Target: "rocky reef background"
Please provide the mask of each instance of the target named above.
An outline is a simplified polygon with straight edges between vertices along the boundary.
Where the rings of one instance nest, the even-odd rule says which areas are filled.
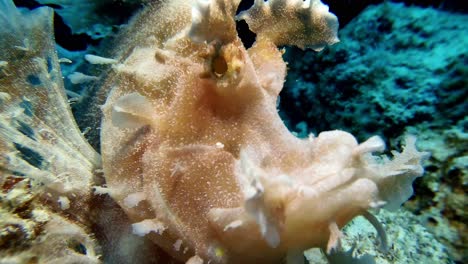
[[[288,49],[285,56],[290,63],[286,86],[281,96],[280,109],[291,130],[296,131],[301,136],[332,129],[350,131],[362,140],[376,134],[384,137],[393,149],[396,137],[406,132],[418,135],[420,148],[431,152],[432,156],[426,166],[426,175],[416,181],[414,198],[405,205],[447,246],[455,259],[466,262],[466,229],[467,217],[466,213],[467,173],[468,159],[467,155],[468,139],[467,129],[468,89],[468,40],[466,36],[468,19],[466,15],[402,4],[385,3],[377,6],[369,6],[340,31],[341,42],[320,53],[306,52],[296,49]]]
[[[468,138],[467,129],[468,89],[468,39],[467,35],[468,11],[462,1],[452,0],[411,0],[388,2],[373,0],[363,1],[332,0],[324,1],[339,18],[341,42],[319,53],[290,48],[286,49],[285,58],[289,63],[287,80],[279,101],[279,111],[288,127],[302,137],[325,130],[340,129],[351,132],[361,141],[375,134],[382,136],[391,150],[398,145],[396,136],[405,132],[418,135],[420,149],[433,153],[427,162],[425,176],[416,180],[414,197],[404,205],[414,216],[404,212],[416,230],[411,234],[421,234],[416,237],[406,235],[402,222],[395,217],[379,215],[383,223],[395,222],[386,226],[402,227],[387,231],[402,241],[392,241],[397,249],[410,241],[417,241],[414,247],[418,254],[428,257],[426,263],[436,258],[442,262],[468,263],[466,199],[468,180]],[[85,54],[94,53],[104,56],[109,55],[109,49],[120,27],[124,25],[132,15],[145,5],[145,1],[131,0],[80,1],[83,5],[70,5],[67,1],[53,0],[16,0],[17,6],[32,8],[43,5],[51,6],[56,10],[55,31],[60,56],[71,59],[71,63],[62,65],[63,76],[68,76],[74,72],[81,72],[98,78],[108,70],[108,66],[88,64],[83,58]],[[97,148],[98,131],[81,122],[87,113],[82,111],[92,95],[97,92],[93,81],[74,84],[70,78],[65,78],[65,83],[74,112],[83,132]],[[3,211],[8,211],[12,201],[21,203],[19,214],[35,232],[39,232],[42,212],[29,207],[28,196],[1,197]],[[15,237],[2,237],[1,246],[25,247],[34,236],[20,230]],[[374,239],[353,236],[353,227],[360,226],[358,222],[345,231],[348,237],[345,243],[355,240],[361,240],[357,252]],[[242,23],[237,26],[246,46],[256,37]],[[412,262],[395,250],[394,256],[380,256],[384,259],[392,259],[397,263]],[[438,247],[435,251],[427,250],[433,236],[444,245],[432,242],[431,248]],[[248,8],[254,1],[243,1],[240,10]],[[6,242],[22,241],[26,244],[10,245]],[[426,227],[431,234],[423,230],[422,226]],[[80,252],[80,245],[76,245],[76,250]]]

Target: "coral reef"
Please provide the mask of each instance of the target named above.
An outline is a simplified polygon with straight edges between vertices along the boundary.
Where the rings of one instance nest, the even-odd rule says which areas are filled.
[[[342,242],[344,248],[350,249],[357,257],[362,259],[370,255],[375,257],[375,263],[389,264],[396,263],[452,263],[445,246],[441,243],[434,239],[433,235],[421,224],[419,219],[408,211],[400,210],[397,212],[381,211],[378,215],[379,219],[385,227],[389,240],[389,246],[392,250],[383,251],[374,244],[378,239],[376,233],[364,218],[360,217],[356,218],[343,229],[344,236]],[[324,264],[328,263],[327,259],[315,249],[304,252],[307,258],[312,264]],[[411,226],[412,232],[408,232],[407,225]]]
[[[353,132],[360,139],[375,134],[382,135],[393,144],[392,139],[405,131],[418,134],[420,148],[433,153],[427,164],[427,176],[417,181],[415,191],[416,195],[407,207],[422,217],[419,217],[435,235],[449,247],[452,257],[463,262],[463,256],[467,256],[466,249],[466,198],[467,187],[466,160],[468,145],[466,130],[468,73],[467,66],[468,40],[465,33],[468,16],[414,7],[407,7],[401,4],[386,3],[368,8],[340,32],[341,42],[320,53],[304,52],[293,48],[286,52],[290,69],[286,86],[281,95],[281,110],[291,129],[304,137],[310,132],[338,128]]]
[[[102,0],[98,1],[92,0],[82,0],[78,1],[68,0],[37,0],[41,4],[53,6],[58,14],[63,18],[65,23],[71,28],[73,34],[86,34],[95,39],[105,38],[112,34],[115,30],[112,28],[119,25],[122,21],[120,21],[122,14],[119,16],[114,13],[124,13],[137,8],[138,4],[146,2],[145,0],[120,0],[116,1],[110,0]]]
[[[295,113],[290,115],[291,127],[302,121],[306,122],[309,128],[303,132],[328,130],[332,127],[350,130],[362,139],[378,133],[387,138],[394,138],[402,133],[405,127],[424,122],[445,119],[446,123],[440,125],[450,126],[466,114],[463,100],[466,96],[465,82],[466,78],[465,68],[468,42],[463,33],[468,16],[451,14],[431,9],[424,9],[413,7],[405,7],[400,4],[387,3],[374,7],[370,7],[341,31],[339,36],[344,40],[321,53],[303,52],[296,49],[288,50],[286,55],[290,68],[286,85],[291,88],[284,90],[281,99],[284,104],[281,109]],[[447,104],[457,106],[453,110]]]
[[[423,124],[408,128],[409,131],[424,131],[420,137],[421,146],[432,152],[431,158],[428,162],[426,174],[425,178],[415,183],[415,191],[417,195],[406,204],[406,207],[417,214],[419,218],[438,239],[446,245],[453,259],[462,263],[467,261],[468,251],[466,241],[468,241],[467,230],[467,217],[465,208],[467,207],[466,193],[468,192],[468,162],[467,158],[468,140],[468,136],[466,132],[467,121],[466,117],[452,126],[446,127],[439,126],[435,123]]]

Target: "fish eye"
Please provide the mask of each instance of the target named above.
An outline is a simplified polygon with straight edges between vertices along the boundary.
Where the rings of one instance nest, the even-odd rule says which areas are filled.
[[[223,55],[220,54],[213,58],[212,63],[212,71],[217,77],[221,77],[227,72],[228,68],[228,66],[226,60]]]

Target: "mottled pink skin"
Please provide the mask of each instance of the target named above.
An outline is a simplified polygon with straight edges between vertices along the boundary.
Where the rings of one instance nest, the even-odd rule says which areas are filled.
[[[284,81],[286,66],[275,44],[285,40],[268,31],[247,51],[235,32],[234,16],[238,1],[218,0],[211,3],[208,11],[202,4],[194,5],[201,18],[197,20],[188,3],[183,1],[170,1],[154,12],[145,12],[129,27],[136,32],[128,34],[137,44],[122,51],[122,64],[116,66],[116,75],[107,81],[111,91],[103,110],[102,137],[102,152],[105,177],[111,194],[135,224],[151,218],[155,226],[164,226],[161,230],[150,232],[147,236],[177,259],[185,261],[194,255],[218,263],[279,263],[288,253],[301,251],[311,247],[326,248],[329,238],[332,247],[337,239],[330,226],[342,226],[381,199],[378,185],[383,174],[375,170],[376,164],[368,153],[384,148],[382,143],[377,137],[359,145],[352,135],[342,131],[330,131],[308,139],[299,139],[290,133],[277,114],[276,101]],[[290,17],[298,12],[297,0],[287,1],[285,11]],[[144,197],[135,205],[129,205],[128,196],[135,195]],[[324,44],[334,41],[318,36],[310,39]],[[330,21],[324,19],[324,26],[329,26]],[[167,18],[168,11],[175,15]]]

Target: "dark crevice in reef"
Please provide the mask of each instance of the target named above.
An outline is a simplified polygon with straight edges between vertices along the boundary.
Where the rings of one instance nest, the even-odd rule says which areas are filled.
[[[256,34],[251,31],[250,30],[247,23],[243,20],[241,21],[236,21],[236,29],[239,37],[242,41],[246,49],[250,48],[253,44],[254,43],[256,38]],[[242,0],[237,10],[236,15],[243,11],[244,11],[250,8],[253,4],[253,0]]]
[[[256,37],[256,34],[249,30],[247,23],[243,20],[241,21],[236,21],[236,28],[239,38],[241,39],[244,46],[247,49],[251,47],[255,41]]]
[[[57,44],[66,49],[70,51],[86,50],[89,45],[97,46],[100,42],[99,40],[94,40],[89,36],[85,34],[72,34],[71,28],[65,24],[61,16],[54,12],[54,25],[55,37]]]
[[[81,50],[85,50],[88,45],[93,45],[95,46],[99,44],[99,40],[95,40],[85,34],[73,34],[68,26],[64,23],[62,18],[56,14],[54,22],[56,40],[59,45],[71,51]],[[364,9],[369,5],[382,3],[385,0],[362,0],[358,1],[346,0],[323,0],[324,3],[330,6],[330,10],[339,17],[340,27],[344,27],[348,23]],[[139,6],[138,4],[134,4],[130,5],[120,1],[118,1],[110,5],[102,5],[97,11],[103,18],[107,17],[111,17],[116,20],[116,25],[125,23],[128,19]],[[464,1],[450,0],[396,0],[395,2],[401,2],[407,5],[414,5],[424,7],[433,7],[448,11],[452,11],[464,13],[468,13],[468,8],[464,5]],[[236,25],[239,34],[246,48],[250,47],[255,40],[255,34],[249,30],[247,24],[240,20]],[[14,0],[15,5],[19,7],[25,7],[29,9],[33,9],[42,5],[34,0]],[[254,0],[242,0],[238,9],[238,13],[249,8],[253,5]],[[56,9],[61,9],[62,6],[55,4],[46,5]]]
[[[54,23],[55,39],[58,44],[64,48],[71,51],[86,50],[88,45],[99,45],[99,40],[94,40],[89,36],[85,34],[72,34],[70,27],[65,24],[61,16],[54,12]],[[24,7],[32,10],[38,7],[44,6],[33,0],[15,0],[14,2],[17,7]],[[58,5],[52,4],[45,5],[55,9],[61,9],[62,7]]]
[[[343,27],[347,24],[356,16],[369,5],[376,5],[385,2],[385,0],[323,0],[321,1],[329,6],[331,11],[339,18],[340,27]],[[417,6],[425,8],[430,7],[440,9],[446,11],[456,12],[463,13],[468,13],[468,8],[465,1],[455,0],[394,0],[388,2],[403,3],[408,6]]]
[[[84,33],[78,34],[73,34],[71,29],[64,21],[61,16],[55,13],[54,18],[54,22],[55,40],[60,46],[70,51],[87,50],[88,45],[97,46],[100,44],[100,39],[94,39],[90,36]],[[99,14],[104,20],[110,17],[115,25],[119,25],[125,23],[140,6],[137,4],[127,4],[121,1],[114,1],[111,5],[105,4],[98,6],[98,8],[95,12]],[[57,4],[50,4],[42,5],[36,1],[32,0],[14,0],[15,5],[18,7],[24,7],[30,9],[34,9],[41,6],[48,6],[56,10],[62,9],[63,7]]]
[[[29,9],[33,9],[39,7],[40,5],[39,3],[33,0],[13,0],[13,1],[17,7],[24,7]]]

